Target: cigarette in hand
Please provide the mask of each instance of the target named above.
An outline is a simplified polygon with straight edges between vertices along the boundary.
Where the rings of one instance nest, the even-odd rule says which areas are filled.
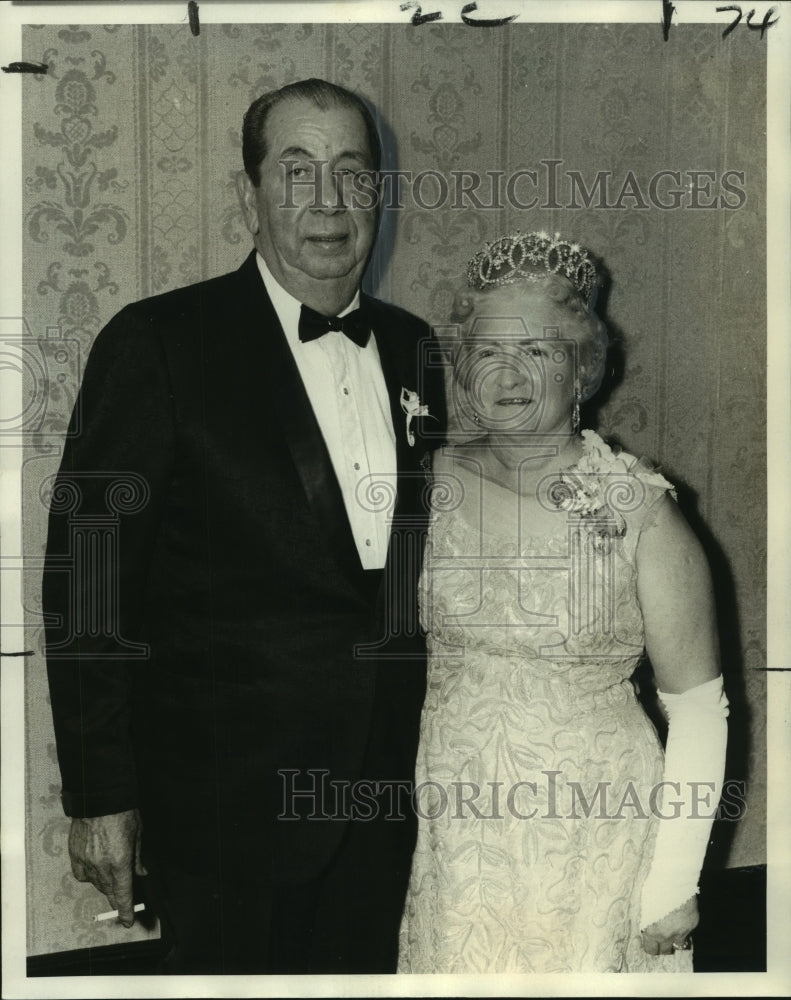
[[[102,921],[112,919],[119,916],[119,910],[114,910],[98,914],[93,917],[93,921]],[[145,903],[138,903],[133,906],[134,912],[139,912],[145,910]]]

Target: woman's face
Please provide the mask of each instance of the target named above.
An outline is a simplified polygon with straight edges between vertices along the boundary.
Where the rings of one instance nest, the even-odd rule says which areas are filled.
[[[503,286],[481,297],[466,325],[465,346],[456,373],[481,426],[491,432],[502,433],[571,434],[572,417],[578,344],[569,333],[564,337],[563,328],[572,322],[565,312],[539,291],[536,284],[527,286]]]

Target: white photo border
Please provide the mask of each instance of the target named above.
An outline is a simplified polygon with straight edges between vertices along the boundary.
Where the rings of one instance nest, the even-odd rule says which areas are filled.
[[[3,971],[4,997],[378,996],[502,996],[523,995],[560,996],[711,996],[787,995],[791,990],[791,962],[787,943],[791,894],[791,672],[791,531],[787,509],[791,490],[791,386],[791,284],[788,280],[791,260],[791,85],[787,54],[791,49],[791,5],[776,4],[780,18],[762,42],[768,47],[767,112],[767,352],[768,538],[768,694],[769,786],[767,862],[769,875],[767,972],[751,974],[715,973],[694,976],[598,975],[436,977],[426,976],[339,977],[111,977],[25,978],[24,719],[24,656],[4,656],[2,662],[2,863]],[[4,220],[0,317],[22,317],[22,222],[19,195],[22,188],[20,76],[9,73],[0,78],[0,134],[6,137],[1,184]],[[4,3],[0,15],[0,66],[22,59],[22,24],[187,23],[187,3]],[[413,11],[402,12],[400,2],[227,3],[204,0],[198,5],[201,24],[334,22],[405,23]],[[662,3],[658,0],[623,0],[595,3],[590,0],[480,0],[476,16],[505,17],[517,11],[522,22],[656,23],[657,44],[662,45]],[[2,621],[22,621],[21,573],[13,571],[14,560],[22,554],[20,504],[22,448],[0,446],[2,553],[12,570],[2,578]],[[682,30],[685,23],[725,22],[716,2],[675,0],[671,30]],[[11,626],[4,632],[2,650],[9,654],[23,651],[23,628]],[[462,2],[424,0],[423,11],[441,10],[448,21],[457,18]],[[4,380],[3,388],[12,394],[9,409],[22,399],[22,386]],[[772,4],[747,4],[743,8],[761,7],[757,17]]]

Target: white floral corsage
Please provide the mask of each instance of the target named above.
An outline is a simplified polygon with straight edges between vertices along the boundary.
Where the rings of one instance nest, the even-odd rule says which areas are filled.
[[[606,539],[624,536],[626,529],[626,520],[608,503],[607,490],[612,489],[615,484],[614,479],[604,479],[594,473],[582,473],[575,471],[561,473],[560,481],[555,488],[555,506],[569,513],[579,515],[588,532],[595,538],[595,547],[606,547]],[[621,476],[618,485],[624,483]]]
[[[406,416],[406,434],[408,443],[412,448],[415,444],[415,437],[411,427],[411,423],[414,417],[418,417],[431,416],[427,405],[421,403],[418,393],[402,387],[400,401],[401,407]]]
[[[583,517],[595,517],[606,505],[601,489],[601,484],[599,480],[585,481],[582,477],[567,473],[561,473],[561,485],[566,488],[561,491],[557,501],[557,506],[566,511],[576,513]]]

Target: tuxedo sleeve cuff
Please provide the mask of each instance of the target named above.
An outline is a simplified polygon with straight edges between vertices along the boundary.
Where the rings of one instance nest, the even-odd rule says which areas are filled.
[[[139,805],[137,787],[124,786],[115,789],[98,792],[71,792],[64,789],[61,794],[61,798],[64,811],[67,816],[75,818],[89,818],[119,813],[136,808]]]

